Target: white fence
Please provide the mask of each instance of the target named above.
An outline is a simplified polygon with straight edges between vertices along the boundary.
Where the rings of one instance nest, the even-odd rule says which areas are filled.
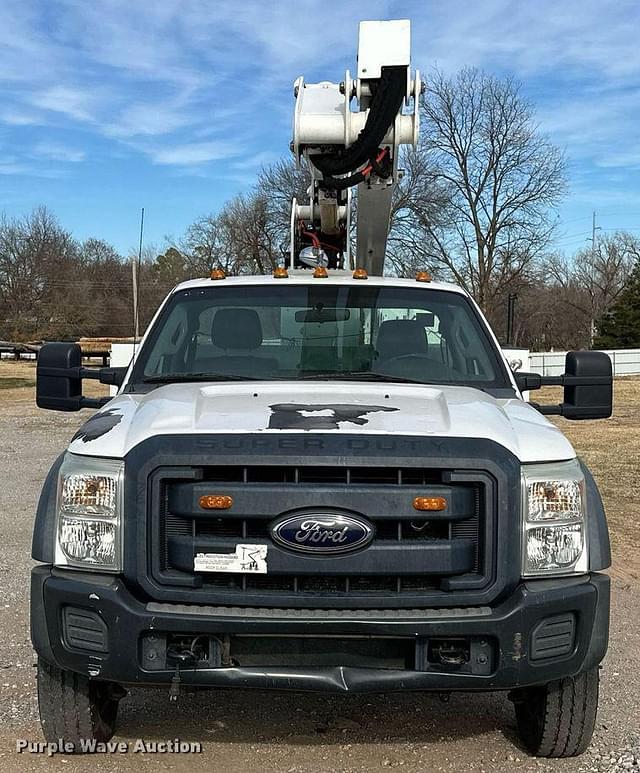
[[[527,355],[522,350],[518,350],[517,357],[523,362],[520,370],[538,373],[544,376],[554,376],[564,374],[566,351],[552,352],[529,352],[527,365]],[[640,349],[621,349],[617,350],[605,350],[612,362],[613,376],[619,376],[640,374]],[[514,351],[505,350],[508,361],[514,358]]]

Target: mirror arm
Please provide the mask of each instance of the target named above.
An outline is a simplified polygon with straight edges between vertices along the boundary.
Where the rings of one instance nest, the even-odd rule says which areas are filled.
[[[120,386],[127,371],[127,367],[115,368],[94,368],[76,367],[70,368],[40,367],[38,373],[43,376],[62,377],[71,377],[81,379],[91,379],[98,380],[104,384]]]
[[[541,386],[558,386],[601,385],[608,384],[610,380],[608,376],[579,376],[564,374],[557,376],[540,376]]]
[[[103,367],[101,368],[79,368],[79,374],[80,378],[93,379],[97,379],[103,384],[119,386],[122,384],[128,368],[126,367]]]
[[[563,404],[553,405],[546,405],[533,402],[528,403],[535,409],[544,415],[563,415]]]
[[[110,396],[104,396],[106,397],[94,398],[90,398],[84,397],[80,398],[80,408],[101,408],[113,398]]]
[[[521,391],[532,391],[540,388],[544,386],[559,386],[604,385],[608,384],[610,379],[606,376],[577,376],[565,374],[554,376],[544,376],[522,372],[515,374],[516,382]]]

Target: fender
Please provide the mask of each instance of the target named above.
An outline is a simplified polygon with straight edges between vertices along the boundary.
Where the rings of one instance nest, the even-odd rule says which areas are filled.
[[[55,527],[56,505],[58,474],[66,452],[62,452],[55,461],[47,475],[40,496],[37,508],[33,532],[31,555],[34,560],[50,564],[54,562]]]
[[[580,458],[579,462],[585,477],[586,509],[589,551],[589,570],[594,571],[600,571],[608,568],[611,564],[610,542],[605,511],[601,496],[594,479],[589,469]]]

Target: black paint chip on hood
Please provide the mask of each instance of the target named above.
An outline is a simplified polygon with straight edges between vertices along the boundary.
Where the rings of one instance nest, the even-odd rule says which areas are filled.
[[[316,404],[281,403],[270,405],[271,412],[268,429],[301,429],[305,430],[318,429],[339,429],[339,422],[348,422],[362,426],[368,423],[367,413],[390,412],[400,410],[398,408],[387,406],[347,404]]]
[[[112,429],[119,424],[122,419],[122,414],[116,412],[112,409],[99,412],[87,420],[72,438],[72,442],[80,438],[85,443],[95,440],[107,433]]]

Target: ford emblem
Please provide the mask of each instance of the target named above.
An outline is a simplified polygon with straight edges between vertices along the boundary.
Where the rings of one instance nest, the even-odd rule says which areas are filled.
[[[336,554],[355,550],[369,544],[374,536],[374,530],[371,524],[359,516],[340,512],[316,511],[309,510],[286,515],[271,525],[271,535],[274,541],[284,547],[302,552],[317,554]]]

